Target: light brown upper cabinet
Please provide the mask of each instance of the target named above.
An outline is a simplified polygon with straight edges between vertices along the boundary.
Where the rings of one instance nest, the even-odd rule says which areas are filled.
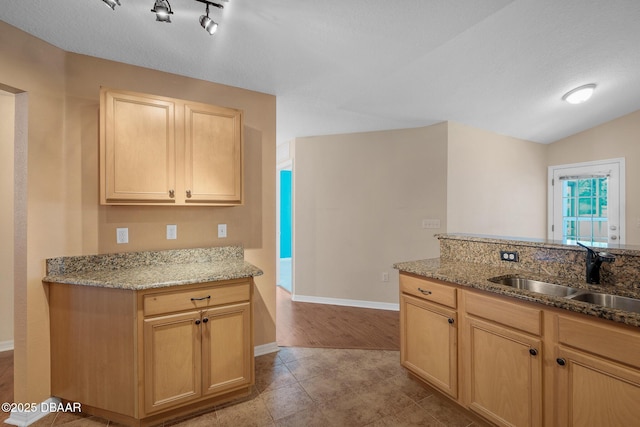
[[[243,204],[243,114],[240,110],[152,95],[101,88],[100,127],[100,188],[101,204],[114,205],[187,205],[230,206]]]

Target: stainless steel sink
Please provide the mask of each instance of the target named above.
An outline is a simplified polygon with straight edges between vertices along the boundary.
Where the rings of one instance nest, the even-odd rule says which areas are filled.
[[[640,299],[635,299],[616,295],[588,292],[583,292],[570,297],[572,300],[585,302],[603,306],[610,308],[622,310],[631,312],[640,313]]]
[[[541,294],[554,296],[565,297],[573,295],[579,292],[578,289],[566,286],[539,281],[518,277],[496,277],[489,279],[489,281],[519,289],[522,289]]]

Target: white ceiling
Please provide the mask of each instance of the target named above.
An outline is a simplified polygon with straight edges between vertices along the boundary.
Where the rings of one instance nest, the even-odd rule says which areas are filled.
[[[212,7],[210,16],[221,24],[217,33],[210,37],[197,23],[206,6],[194,0],[170,0],[174,11],[171,24],[155,22],[152,0],[121,0],[122,5],[112,11],[100,0],[1,0],[0,19],[65,50],[272,94],[277,96],[277,139],[279,143],[295,137],[426,126],[446,119],[536,142],[548,143],[640,109],[640,0],[623,0],[230,0],[222,11]],[[598,85],[593,98],[586,104],[572,106],[561,101],[562,94],[574,87],[592,82]]]

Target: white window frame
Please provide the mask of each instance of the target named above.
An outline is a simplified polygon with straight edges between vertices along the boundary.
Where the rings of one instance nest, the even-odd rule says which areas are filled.
[[[554,240],[554,232],[552,227],[554,226],[554,192],[553,179],[556,171],[560,169],[578,168],[587,167],[602,171],[602,167],[614,163],[618,163],[619,173],[619,230],[617,244],[625,244],[626,238],[626,226],[625,215],[626,209],[625,162],[625,158],[610,159],[550,166],[548,168],[548,189],[547,193],[548,197],[547,205],[548,211],[547,227],[548,231],[547,235],[550,240]]]

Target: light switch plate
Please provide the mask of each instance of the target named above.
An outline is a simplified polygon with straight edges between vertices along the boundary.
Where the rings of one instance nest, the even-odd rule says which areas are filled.
[[[168,240],[172,240],[177,239],[177,225],[171,225],[171,224],[166,226],[166,239]]]
[[[227,225],[225,224],[218,224],[218,238],[226,238],[227,236]]]
[[[128,228],[117,228],[117,244],[127,244],[128,242]]]
[[[422,224],[422,228],[425,229],[436,229],[440,228],[440,220],[438,219],[423,219]]]

